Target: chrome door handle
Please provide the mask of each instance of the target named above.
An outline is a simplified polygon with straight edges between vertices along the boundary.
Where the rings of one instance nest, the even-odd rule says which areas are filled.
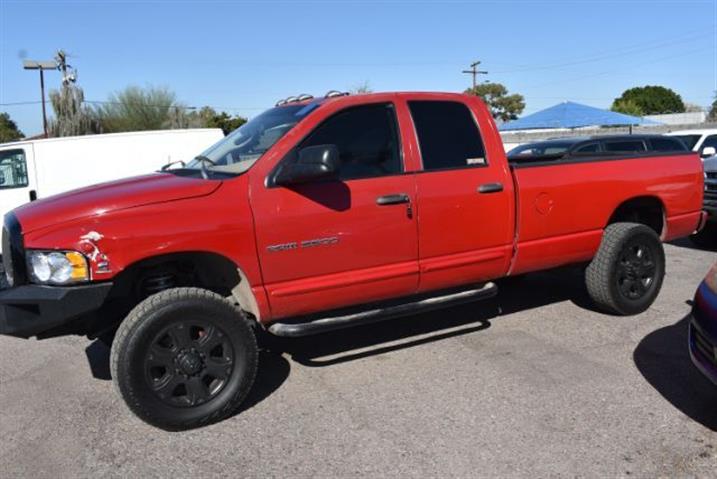
[[[407,194],[402,193],[398,194],[392,194],[381,196],[379,196],[376,200],[377,205],[383,206],[387,205],[404,204],[410,202],[410,198]]]
[[[499,182],[494,183],[487,183],[479,186],[478,191],[479,193],[483,194],[501,192],[503,191],[503,184]]]

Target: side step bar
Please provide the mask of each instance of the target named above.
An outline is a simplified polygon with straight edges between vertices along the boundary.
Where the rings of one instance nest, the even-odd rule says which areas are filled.
[[[394,302],[384,307],[375,306],[371,309],[354,313],[328,317],[323,317],[300,322],[277,322],[270,325],[267,330],[276,336],[289,337],[299,337],[376,322],[407,315],[416,314],[453,305],[461,304],[492,297],[497,294],[497,286],[492,282],[487,282],[482,287],[435,296],[407,298],[406,302],[398,303]]]

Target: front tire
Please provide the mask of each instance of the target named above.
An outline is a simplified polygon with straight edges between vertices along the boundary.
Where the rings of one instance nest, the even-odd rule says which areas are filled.
[[[252,328],[239,309],[222,297],[210,291],[196,288],[173,288],[150,296],[134,308],[120,326],[112,345],[110,366],[114,383],[130,410],[147,423],[168,430],[181,430],[199,427],[224,419],[238,409],[253,385],[257,368],[258,349]]]
[[[635,315],[647,310],[659,294],[665,273],[665,259],[663,246],[657,234],[650,228],[642,224],[630,223],[613,223],[605,229],[599,250],[586,270],[586,283],[589,295],[599,307],[611,313],[621,315]]]

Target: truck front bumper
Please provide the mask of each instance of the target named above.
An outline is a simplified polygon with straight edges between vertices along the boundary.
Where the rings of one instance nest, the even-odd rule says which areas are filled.
[[[100,308],[104,302],[113,284],[109,282],[68,287],[25,285],[11,288],[0,291],[0,334],[26,338],[44,333],[62,326],[84,315],[92,312]]]

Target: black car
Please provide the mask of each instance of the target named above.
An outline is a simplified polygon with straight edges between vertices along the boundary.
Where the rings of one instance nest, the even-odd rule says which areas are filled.
[[[684,152],[689,150],[680,139],[662,135],[642,135],[618,135],[560,138],[550,139],[522,145],[512,149],[507,154],[510,161],[516,163],[538,161],[546,161],[599,155],[603,156],[612,154],[619,155],[628,155],[659,152]]]

